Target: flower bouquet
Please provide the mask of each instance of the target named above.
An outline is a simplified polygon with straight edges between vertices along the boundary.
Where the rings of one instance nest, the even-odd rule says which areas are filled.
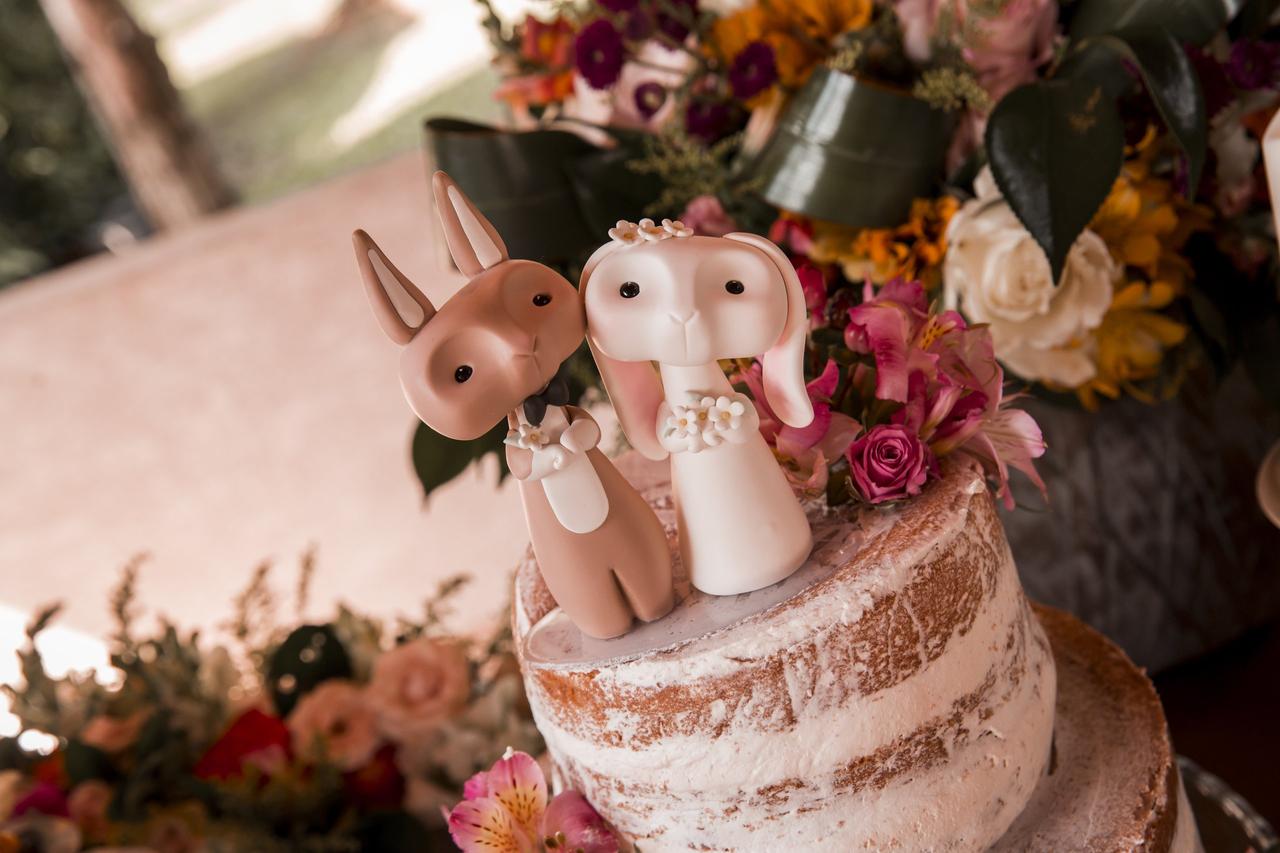
[[[509,785],[536,779],[545,805],[546,786],[525,753],[541,754],[542,741],[531,719],[506,629],[482,640],[461,639],[444,631],[450,598],[466,581],[457,577],[441,584],[416,619],[386,624],[341,607],[327,623],[279,624],[265,565],[237,600],[227,645],[211,645],[161,619],[158,633],[139,635],[135,596],[136,562],[127,567],[111,603],[117,627],[110,641],[111,670],[54,677],[45,670],[37,641],[58,611],[54,606],[36,617],[28,629],[29,645],[20,652],[23,683],[4,688],[21,728],[16,737],[0,739],[0,849],[60,853],[88,849],[128,848],[180,853],[228,851],[420,851],[448,846],[448,832],[465,842],[465,815],[492,812],[491,802],[508,803]],[[608,838],[588,806],[562,794],[550,806],[546,823],[550,838]],[[303,610],[313,561],[307,556],[299,578],[299,611]],[[515,816],[537,834],[529,812]]]
[[[556,199],[557,212],[510,222],[504,235],[555,221],[561,238],[555,260],[570,277],[615,219],[670,216],[705,235],[745,230],[768,235],[787,250],[805,283],[812,323],[809,365],[815,394],[829,396],[831,419],[798,436],[761,418],[779,459],[803,487],[838,502],[873,500],[869,449],[909,421],[934,457],[952,445],[927,419],[915,423],[912,378],[864,393],[871,345],[855,319],[864,305],[917,281],[927,302],[986,336],[1006,379],[1019,387],[1056,454],[1044,474],[1049,508],[1006,519],[1032,595],[1081,613],[1148,665],[1161,665],[1214,644],[1280,608],[1261,557],[1280,544],[1252,501],[1252,473],[1280,426],[1280,314],[1275,243],[1259,141],[1280,100],[1280,30],[1267,3],[1222,4],[1216,0],[793,0],[581,0],[509,25],[481,1],[503,82],[494,93],[511,107],[511,129],[496,132],[512,162],[498,169],[506,194],[489,197],[501,217],[524,173],[542,176],[537,199]],[[448,454],[456,467],[497,448],[499,436],[457,450],[420,428],[414,454],[427,492],[455,472],[429,461]],[[494,160],[467,159],[444,133],[432,145],[465,190]],[[584,395],[596,394],[585,360],[576,378]],[[751,369],[728,366],[749,391]],[[561,139],[565,157],[549,154],[548,139]],[[1000,465],[993,463],[998,488],[1008,495]],[[1001,405],[988,386],[985,405]]]

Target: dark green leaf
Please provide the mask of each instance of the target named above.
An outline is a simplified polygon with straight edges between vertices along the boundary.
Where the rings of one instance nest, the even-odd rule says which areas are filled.
[[[292,631],[271,656],[268,669],[268,686],[277,712],[282,717],[287,716],[302,697],[325,680],[351,678],[353,669],[348,652],[331,625],[302,625]]]
[[[1019,218],[1046,253],[1055,281],[1061,273],[1069,249],[1107,196],[1121,167],[1123,156],[1123,129],[1114,104],[1097,85],[1080,79],[1048,80],[1019,87],[1000,101],[991,115],[986,132],[986,146],[997,185]]]
[[[1178,41],[1201,45],[1205,44],[1225,26],[1240,10],[1245,0],[1082,0],[1076,6],[1070,29],[1072,39],[1095,36],[1129,28],[1164,28]]]
[[[1280,0],[1245,0],[1239,13],[1231,23],[1230,34],[1233,42],[1243,38],[1258,38],[1269,28],[1271,19],[1280,8]]]
[[[483,436],[469,441],[456,441],[443,436],[423,424],[419,423],[412,442],[412,457],[415,470],[424,490],[424,497],[429,496],[434,489],[448,482],[461,473],[474,461],[491,452],[498,454],[500,469],[500,482],[509,473],[502,447],[502,441],[506,434],[507,426],[504,420]]]
[[[1193,195],[1198,184],[1207,149],[1207,124],[1204,99],[1198,76],[1185,52],[1176,40],[1164,29],[1128,30],[1087,38],[1080,43],[1077,53],[1064,64],[1060,76],[1089,79],[1103,86],[1109,93],[1119,94],[1112,86],[1127,83],[1128,75],[1122,63],[1128,62],[1139,71],[1148,93],[1169,130],[1184,152],[1188,163],[1188,193]]]
[[[108,755],[101,750],[74,739],[68,742],[64,752],[65,770],[69,780],[73,786],[89,780],[113,780],[118,774]]]

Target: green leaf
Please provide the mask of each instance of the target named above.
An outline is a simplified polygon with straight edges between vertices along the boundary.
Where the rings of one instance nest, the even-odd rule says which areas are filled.
[[[1188,193],[1194,195],[1206,156],[1208,131],[1204,98],[1199,79],[1188,57],[1178,42],[1163,28],[1131,29],[1084,39],[1079,45],[1078,52],[1064,63],[1059,76],[1088,79],[1099,84],[1110,93],[1119,94],[1114,87],[1130,78],[1122,63],[1127,62],[1139,70],[1148,93],[1169,130],[1184,152],[1188,163]]]
[[[1075,79],[1054,79],[1018,87],[998,103],[990,118],[986,133],[986,146],[995,180],[1008,203],[1048,257],[1055,280],[1060,276],[1068,251],[1106,197],[1123,163],[1123,128],[1114,103],[1096,83]]]
[[[77,740],[73,739],[68,741],[64,753],[64,765],[69,781],[73,786],[89,780],[114,780],[118,774],[108,755],[101,750]]]
[[[1212,39],[1243,7],[1245,0],[1080,0],[1071,21],[1070,32],[1072,40],[1132,28],[1164,28],[1178,41],[1201,45]]]
[[[415,470],[424,490],[424,498],[437,488],[460,474],[473,462],[492,452],[498,454],[500,469],[500,483],[509,474],[502,442],[506,435],[507,427],[504,420],[483,436],[469,441],[456,441],[443,436],[423,424],[419,423],[412,442],[412,458]]]

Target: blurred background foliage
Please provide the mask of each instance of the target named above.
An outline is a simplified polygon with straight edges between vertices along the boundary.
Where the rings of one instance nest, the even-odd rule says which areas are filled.
[[[84,99],[73,79],[58,42],[36,0],[5,0],[0,37],[0,286],[91,253],[102,247],[101,222],[112,208],[129,209],[127,189]]]

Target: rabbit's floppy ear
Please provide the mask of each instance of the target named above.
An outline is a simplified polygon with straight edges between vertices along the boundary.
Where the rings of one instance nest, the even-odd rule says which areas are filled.
[[[436,310],[428,298],[405,276],[395,267],[368,234],[363,229],[353,232],[353,242],[357,261],[368,298],[379,323],[389,338],[401,345],[407,344],[413,337],[435,314]]]
[[[508,259],[508,251],[502,239],[494,227],[477,209],[452,179],[441,170],[433,174],[432,183],[437,210],[451,255],[457,268],[469,278],[473,278],[483,271]]]
[[[807,308],[802,287],[794,267],[784,253],[771,241],[755,234],[736,232],[725,237],[756,247],[763,252],[777,268],[784,284],[787,296],[787,317],[780,339],[763,355],[763,385],[769,405],[785,424],[795,427],[805,427],[813,421],[813,406],[805,386],[804,373],[804,360],[808,327]]]
[[[663,399],[663,390],[656,371],[648,361],[634,362],[621,361],[603,354],[593,340],[588,320],[587,341],[623,431],[632,446],[644,456],[657,462],[667,457],[667,453],[658,440],[656,421],[658,409]],[[595,252],[587,261],[579,285],[579,296],[586,314],[585,299],[590,277],[601,260],[619,247],[615,244],[607,244]]]

